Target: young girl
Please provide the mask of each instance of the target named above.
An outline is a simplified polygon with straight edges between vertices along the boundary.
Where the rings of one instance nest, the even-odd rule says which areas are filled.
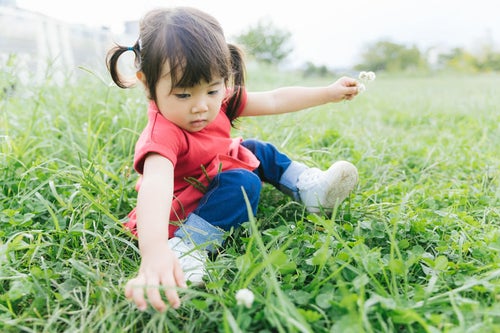
[[[230,137],[231,126],[238,117],[268,115],[292,112],[327,103],[352,99],[358,92],[356,80],[345,77],[326,87],[287,87],[265,92],[254,93],[246,92],[244,84],[244,65],[239,48],[227,43],[220,25],[212,16],[191,7],[150,11],[141,21],[139,38],[133,47],[116,46],[108,52],[107,65],[113,80],[119,87],[128,88],[133,84],[120,75],[117,68],[118,59],[126,51],[134,52],[138,70],[135,76],[145,87],[149,101],[148,122],[135,147],[134,168],[141,176],[138,186],[137,206],[130,214],[126,226],[137,234],[141,256],[139,273],[126,284],[125,297],[132,299],[140,310],[146,309],[148,301],[156,310],[163,311],[166,307],[160,292],[162,286],[170,306],[177,308],[181,304],[176,289],[186,287],[186,280],[196,284],[203,283],[207,253],[222,245],[224,233],[249,220],[243,190],[246,194],[255,215],[262,182],[269,183],[303,204],[310,213],[333,209],[347,197],[358,181],[357,168],[345,161],[336,162],[325,172],[291,160],[269,143]]]

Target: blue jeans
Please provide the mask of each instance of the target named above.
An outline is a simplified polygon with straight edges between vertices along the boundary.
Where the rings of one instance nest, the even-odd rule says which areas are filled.
[[[260,162],[259,167],[252,172],[244,169],[235,169],[222,172],[215,176],[209,184],[207,191],[200,201],[199,205],[175,233],[175,236],[180,237],[187,241],[199,245],[203,244],[209,251],[213,251],[213,244],[222,245],[223,237],[225,232],[238,227],[243,223],[249,221],[247,207],[243,193],[243,189],[248,198],[254,216],[259,202],[262,181],[271,184],[283,192],[298,200],[298,191],[296,185],[298,177],[307,167],[291,160],[284,154],[278,151],[276,147],[271,144],[255,140],[245,140],[241,144],[254,153]]]

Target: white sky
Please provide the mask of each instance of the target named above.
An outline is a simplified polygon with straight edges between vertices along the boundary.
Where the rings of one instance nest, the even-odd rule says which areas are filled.
[[[123,21],[140,19],[147,10],[160,6],[184,5],[196,7],[208,12],[217,18],[223,27],[228,38],[237,35],[263,18],[270,18],[277,27],[291,31],[294,50],[289,59],[293,63],[299,64],[309,60],[318,65],[324,64],[335,68],[355,64],[361,51],[366,44],[383,39],[408,45],[415,44],[422,48],[433,46],[450,47],[464,47],[473,50],[485,42],[492,43],[500,50],[500,15],[496,4],[498,0],[304,0],[293,1],[289,0],[136,0],[132,1],[118,0],[81,0],[77,1],[45,0],[17,0],[19,7],[36,11],[69,22],[97,26],[107,26],[117,33],[121,30]]]

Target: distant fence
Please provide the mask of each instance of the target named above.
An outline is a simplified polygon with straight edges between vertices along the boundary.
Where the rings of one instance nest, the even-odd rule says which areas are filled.
[[[81,25],[68,24],[41,14],[12,7],[0,7],[0,69],[6,65],[7,60],[11,55],[15,54],[18,67],[20,68],[19,77],[22,81],[30,80],[43,81],[49,71],[55,80],[62,79],[80,66],[87,68],[92,71],[100,72],[105,69],[104,59],[106,51],[113,42],[113,37],[108,28],[91,28]]]

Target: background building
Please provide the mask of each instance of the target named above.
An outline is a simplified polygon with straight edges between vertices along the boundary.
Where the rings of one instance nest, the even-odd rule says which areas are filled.
[[[105,70],[105,58],[106,50],[112,45],[113,37],[109,29],[105,28],[95,28],[63,22],[39,13],[29,11],[16,7],[15,0],[0,0],[0,68],[6,65],[9,58],[15,56],[17,65],[20,69],[19,77],[23,80],[32,80],[41,81],[49,74],[57,80],[79,71],[78,67],[83,67],[91,71],[99,72]]]

